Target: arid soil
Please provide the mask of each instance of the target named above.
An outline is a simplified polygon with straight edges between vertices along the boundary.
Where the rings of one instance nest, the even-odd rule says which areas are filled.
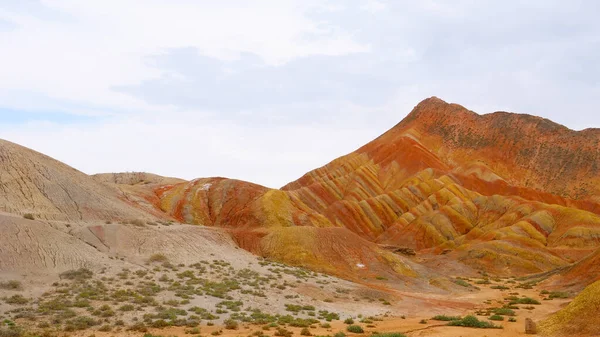
[[[546,293],[533,283],[523,282],[512,279],[493,279],[483,278],[465,280],[472,287],[477,284],[478,290],[467,295],[433,296],[426,294],[398,294],[402,299],[394,300],[405,304],[396,303],[385,311],[379,311],[377,301],[374,304],[363,298],[358,306],[343,295],[337,297],[334,301],[323,307],[339,314],[339,319],[335,318],[329,322],[319,316],[313,323],[302,321],[311,317],[306,315],[312,310],[288,311],[277,304],[278,300],[269,299],[267,305],[261,308],[267,312],[272,311],[284,315],[288,314],[295,319],[300,317],[300,322],[283,323],[277,320],[273,323],[239,320],[235,329],[223,324],[223,317],[206,322],[202,320],[197,327],[183,327],[147,328],[148,331],[128,331],[125,327],[115,326],[108,331],[97,331],[98,327],[90,327],[95,336],[139,336],[146,332],[156,336],[216,335],[229,336],[278,336],[278,329],[283,329],[296,335],[301,335],[305,323],[311,335],[320,336],[333,335],[342,332],[349,336],[366,336],[382,333],[401,333],[407,336],[477,337],[484,336],[525,336],[525,319],[530,318],[537,322],[563,307],[572,299],[568,298],[551,298],[558,293]],[[481,321],[490,322],[502,327],[498,329],[484,329],[449,326],[447,321],[435,320],[435,315],[461,316],[474,315]],[[289,294],[302,294],[300,299],[284,300],[284,302],[304,304],[311,303],[316,306],[315,311],[320,311],[320,302],[310,298],[309,283],[291,287]],[[176,305],[177,308],[186,308],[192,305],[210,307],[222,302],[207,299],[184,306]],[[495,309],[512,307],[502,314],[502,321],[488,321]],[[363,328],[364,333],[352,333],[348,331],[349,322],[343,322],[352,317],[353,324]],[[516,300],[526,298],[539,302],[539,304],[509,304]],[[71,332],[75,336],[89,336],[89,330]],[[408,303],[411,307],[404,315],[400,315],[399,307],[405,307]],[[117,313],[118,318],[132,317],[132,313]],[[328,278],[329,282],[340,282],[327,277],[314,280],[318,282]],[[346,288],[351,291],[345,294],[356,294],[357,288]],[[566,294],[558,294],[559,297],[570,297]],[[243,313],[246,309],[240,306],[239,310]],[[493,289],[498,287],[506,287],[509,289]],[[479,284],[487,281],[491,284]]]

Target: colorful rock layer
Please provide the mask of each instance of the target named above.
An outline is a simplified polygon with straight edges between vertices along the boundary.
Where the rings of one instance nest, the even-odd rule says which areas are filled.
[[[431,98],[422,102],[400,123],[378,138],[354,152],[309,173],[278,191],[249,183],[221,178],[201,179],[157,189],[161,209],[184,222],[229,228],[238,238],[244,248],[287,261],[301,262],[326,269],[335,268],[345,254],[328,253],[318,257],[324,243],[335,248],[339,241],[352,242],[353,248],[369,246],[379,264],[394,269],[395,263],[384,263],[383,252],[376,244],[414,249],[424,256],[447,255],[473,268],[509,275],[543,272],[578,261],[600,246],[600,130],[576,132],[542,118],[500,112],[481,116],[455,104],[449,104],[437,98]],[[353,260],[341,268],[350,273]],[[297,257],[314,252],[314,259]],[[412,273],[400,267],[406,276]],[[336,233],[331,227],[343,229]]]

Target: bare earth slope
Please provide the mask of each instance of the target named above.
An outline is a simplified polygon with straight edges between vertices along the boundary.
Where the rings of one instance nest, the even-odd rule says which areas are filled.
[[[570,303],[563,309],[551,316],[540,324],[540,331],[542,336],[550,336],[554,337],[563,336],[573,337],[596,336],[600,336],[600,325],[598,320],[600,311],[600,281],[592,284],[586,288]]]
[[[60,220],[120,219],[150,217],[132,204],[120,198],[116,190],[96,181],[87,175],[51,158],[37,152],[4,140],[0,140],[0,211],[19,214],[31,213],[38,218]]]

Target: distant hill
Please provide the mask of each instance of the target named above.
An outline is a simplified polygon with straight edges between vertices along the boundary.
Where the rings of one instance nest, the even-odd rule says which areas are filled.
[[[0,211],[19,214],[31,213],[37,218],[53,220],[87,220],[102,219],[106,220],[140,218],[152,217],[146,212],[141,210],[134,204],[121,197],[117,190],[95,180],[91,177],[77,170],[38,152],[4,140],[0,140]]]

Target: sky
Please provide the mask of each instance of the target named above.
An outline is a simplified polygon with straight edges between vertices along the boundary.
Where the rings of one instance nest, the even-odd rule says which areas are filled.
[[[246,180],[276,188],[365,144],[398,123],[419,101],[434,95],[482,114],[501,110],[543,116],[576,130],[600,126],[600,1],[585,1],[387,0],[0,0],[0,137],[40,151],[86,173],[142,171],[188,179],[217,176]]]

